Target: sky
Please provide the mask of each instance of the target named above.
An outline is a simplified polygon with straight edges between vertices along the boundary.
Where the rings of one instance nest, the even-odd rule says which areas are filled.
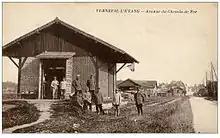
[[[128,67],[123,68],[117,75],[117,79],[124,80],[128,78],[139,80],[156,80],[159,82],[169,82],[173,80],[180,80],[190,85],[201,83],[205,77],[205,72],[210,70],[211,61],[217,71],[217,4],[213,3],[58,3],[3,3],[3,45],[4,45],[21,36],[43,25],[57,17],[65,22],[99,38],[127,52],[141,63],[135,65],[135,71],[131,72]],[[152,10],[179,10],[186,11],[193,10],[197,13],[141,13],[117,13],[97,12],[96,9],[140,9],[141,11]],[[8,81],[17,82],[17,68],[7,57],[3,57],[3,81]]]

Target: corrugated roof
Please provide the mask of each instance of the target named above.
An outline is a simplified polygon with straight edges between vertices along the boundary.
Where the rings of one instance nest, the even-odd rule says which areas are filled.
[[[44,52],[40,54],[35,57],[42,59],[57,58],[69,58],[74,56],[76,54],[73,52]]]

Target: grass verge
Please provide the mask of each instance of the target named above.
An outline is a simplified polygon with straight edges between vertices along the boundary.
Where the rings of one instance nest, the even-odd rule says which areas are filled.
[[[176,132],[181,133],[185,133],[194,132],[192,125],[192,113],[190,105],[187,97],[156,97],[154,98],[150,98],[145,102],[144,107],[144,116],[138,116],[134,104],[130,103],[125,106],[121,107],[121,115],[118,117],[114,117],[113,109],[108,109],[108,115],[98,115],[94,113],[88,113],[82,114],[80,110],[76,107],[71,107],[68,101],[61,101],[57,103],[52,106],[53,110],[53,115],[51,119],[46,121],[30,127],[14,131],[18,133],[23,133],[27,132],[32,133],[40,132],[47,133],[92,133],[96,132],[101,133],[172,133]],[[153,106],[148,106],[154,103],[160,103]],[[171,101],[178,98],[178,100],[174,102],[169,102]]]
[[[8,106],[12,106],[12,108],[10,108],[2,113],[2,127],[3,129],[11,127],[18,125],[20,125],[33,122],[37,120],[38,120],[39,116],[40,116],[39,112],[41,112],[32,104],[30,104],[25,101],[18,101],[12,100],[14,101],[3,101],[3,106],[7,107]]]

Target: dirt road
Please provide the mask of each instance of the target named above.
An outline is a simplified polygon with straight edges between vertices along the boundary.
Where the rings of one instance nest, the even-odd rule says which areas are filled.
[[[217,102],[214,102],[203,99],[205,98],[197,97],[191,97],[190,100],[191,105],[193,114],[193,118],[194,128],[197,134],[198,133],[216,133],[218,132],[217,123],[218,122],[217,117]]]

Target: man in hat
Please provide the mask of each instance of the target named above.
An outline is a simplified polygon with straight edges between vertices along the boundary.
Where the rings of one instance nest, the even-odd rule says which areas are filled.
[[[140,90],[138,87],[137,91],[138,92],[134,94],[135,103],[137,108],[138,114],[139,115],[143,115],[143,104],[145,100],[145,96],[144,95]]]
[[[53,99],[57,99],[58,97],[57,98],[58,94],[58,88],[59,82],[57,80],[56,76],[55,76],[53,81],[51,83],[52,92],[53,96]]]
[[[115,116],[119,116],[120,111],[119,108],[119,107],[121,103],[121,92],[120,94],[119,89],[116,89],[116,90],[113,96],[113,101],[112,105],[114,106],[115,110]]]
[[[66,82],[65,76],[62,81],[60,83],[60,88],[61,94],[60,98],[63,99],[65,99],[65,95],[67,84],[67,80]]]
[[[95,86],[96,86],[93,74],[92,73],[87,81],[87,86],[89,89],[89,91],[91,95],[92,100],[91,98],[92,102],[91,104],[94,103],[95,103],[95,95],[94,97],[95,91]]]
[[[77,95],[77,93],[82,92],[82,86],[80,80],[80,76],[79,73],[76,77],[76,81],[75,79],[72,83],[73,88],[74,86],[75,91],[75,95]]]
[[[103,97],[100,91],[99,92],[100,88],[98,88],[98,89],[94,95],[95,96],[95,100],[96,110],[97,114],[101,114],[100,113],[104,114],[104,112],[102,108],[103,98]]]
[[[87,80],[87,87],[89,88],[89,92],[90,92],[92,96],[94,96],[95,88],[95,81],[93,75],[94,74],[91,74],[89,80]]]

